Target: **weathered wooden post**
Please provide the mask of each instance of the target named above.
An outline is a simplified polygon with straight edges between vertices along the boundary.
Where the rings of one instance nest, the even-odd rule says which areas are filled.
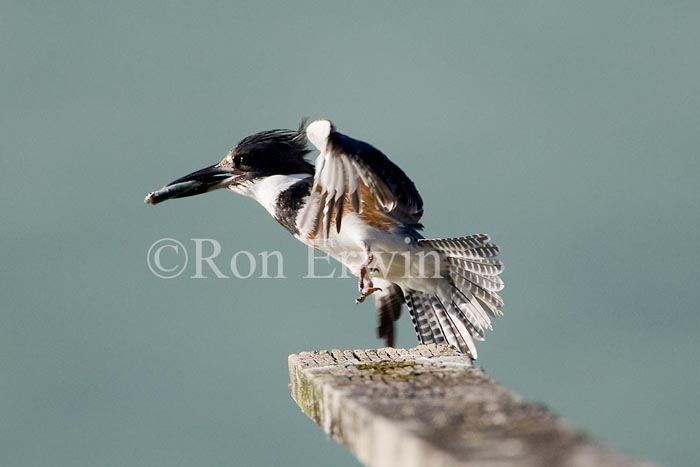
[[[325,432],[350,449],[361,462],[376,467],[467,466],[638,466],[650,464],[628,458],[571,429],[540,405],[528,402],[494,382],[468,359],[445,346],[422,345],[409,350],[388,348],[373,350],[303,352],[289,356],[289,365],[292,396],[305,414],[322,426]]]

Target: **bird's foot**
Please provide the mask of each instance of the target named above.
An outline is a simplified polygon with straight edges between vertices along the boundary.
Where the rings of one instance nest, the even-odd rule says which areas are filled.
[[[362,294],[356,299],[356,303],[363,303],[367,297],[378,291],[382,291],[382,289],[377,287],[369,287],[360,293]]]
[[[381,291],[382,289],[374,286],[371,280],[368,276],[368,272],[366,267],[362,267],[360,273],[360,278],[358,284],[358,289],[361,295],[356,299],[356,303],[363,303],[367,297],[378,291]]]

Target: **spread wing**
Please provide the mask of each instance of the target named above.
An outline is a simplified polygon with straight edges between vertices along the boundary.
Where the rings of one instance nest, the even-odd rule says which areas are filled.
[[[374,279],[375,285],[379,286],[382,290],[374,294],[376,308],[378,315],[378,324],[377,331],[378,337],[385,340],[386,347],[394,347],[395,339],[395,327],[394,322],[400,318],[401,308],[405,301],[403,292],[399,286],[390,282],[377,278]]]
[[[320,152],[316,162],[314,181],[311,194],[316,199],[316,212],[313,220],[316,232],[322,230],[327,238],[333,223],[337,232],[340,232],[343,214],[346,209],[350,209],[362,215],[364,211],[378,222],[409,225],[420,229],[419,221],[423,212],[423,202],[414,184],[401,169],[388,159],[386,155],[370,145],[337,132],[328,120],[319,120],[307,125],[306,136]],[[308,219],[301,222],[306,223]]]

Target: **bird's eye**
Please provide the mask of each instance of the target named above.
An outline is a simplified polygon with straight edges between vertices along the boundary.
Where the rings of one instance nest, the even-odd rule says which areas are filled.
[[[234,166],[239,169],[247,169],[251,167],[250,162],[250,157],[246,155],[237,155],[234,159]]]

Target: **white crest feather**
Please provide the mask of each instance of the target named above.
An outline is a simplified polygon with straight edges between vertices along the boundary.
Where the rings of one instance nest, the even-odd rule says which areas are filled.
[[[308,125],[306,129],[307,138],[319,151],[323,152],[326,150],[327,140],[332,128],[329,120],[316,120]]]

